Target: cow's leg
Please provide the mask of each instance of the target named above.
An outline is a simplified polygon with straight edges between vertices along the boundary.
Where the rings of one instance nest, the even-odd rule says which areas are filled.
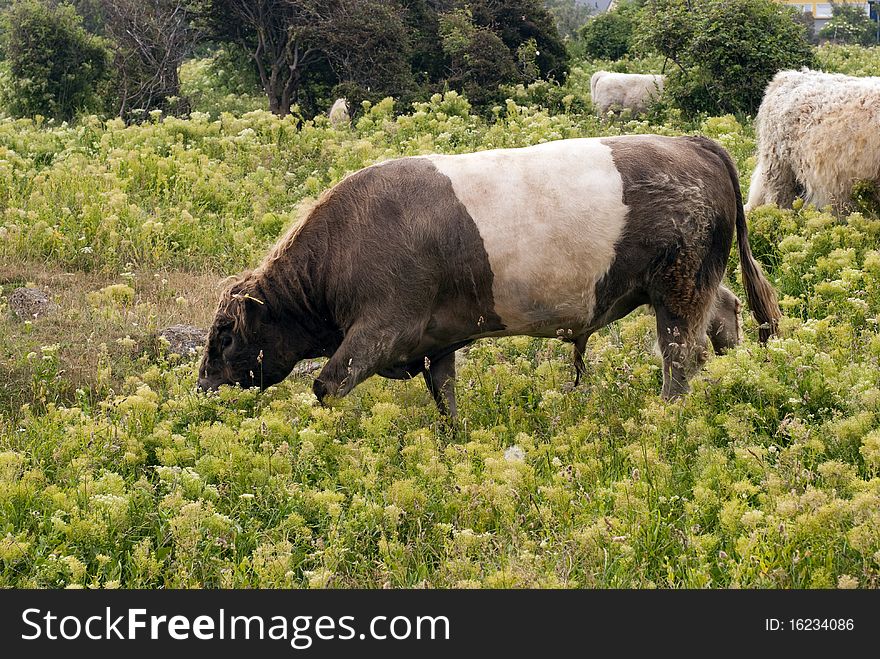
[[[749,192],[747,201],[744,206],[745,213],[758,206],[768,203],[766,186],[767,185],[764,173],[764,167],[760,160],[759,160],[750,179]]]
[[[356,385],[375,374],[387,364],[399,363],[402,357],[412,348],[401,335],[384,330],[362,327],[349,330],[338,348],[328,360],[313,384],[313,390],[319,401],[323,403],[326,397],[342,397],[349,393]]]
[[[737,296],[724,286],[719,286],[715,301],[714,312],[709,322],[707,331],[715,352],[720,355],[739,344],[742,340],[741,319],[741,313],[742,305]]]
[[[706,324],[699,316],[682,317],[674,315],[666,306],[656,305],[655,309],[657,325],[658,344],[663,358],[663,385],[661,395],[667,400],[675,399],[689,392],[689,381],[705,362],[708,356],[707,351]]]
[[[432,395],[440,413],[454,419],[457,415],[457,410],[455,392],[455,378],[456,374],[455,359],[455,351],[428,362],[423,374],[427,387]]]
[[[575,378],[574,387],[578,387],[581,376],[585,371],[584,357],[586,349],[586,345],[589,338],[590,334],[585,334],[575,338],[573,341],[573,352],[575,372],[576,377]]]

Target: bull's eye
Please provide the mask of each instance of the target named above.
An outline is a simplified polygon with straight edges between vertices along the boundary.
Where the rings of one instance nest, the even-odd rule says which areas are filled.
[[[225,350],[231,346],[233,341],[231,334],[224,334],[220,339],[220,347],[221,351]]]

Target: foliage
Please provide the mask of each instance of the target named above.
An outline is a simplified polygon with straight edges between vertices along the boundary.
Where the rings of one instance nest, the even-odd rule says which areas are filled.
[[[672,60],[678,66],[671,74],[667,90],[681,109],[690,114],[701,113],[718,114],[728,112],[754,113],[759,105],[765,86],[778,70],[813,65],[814,56],[802,24],[792,21],[792,9],[771,0],[710,0],[692,5],[686,0],[648,0],[641,27],[640,39],[643,45]]]
[[[489,28],[475,25],[471,11],[462,9],[442,15],[440,19],[440,33],[444,52],[450,62],[450,72],[448,80],[452,87],[461,91],[479,105],[483,106],[502,101],[500,86],[513,80],[516,75],[516,68],[512,55],[498,35]]]
[[[98,86],[108,74],[109,54],[105,41],[86,32],[74,8],[66,4],[54,6],[35,0],[23,0],[14,4],[4,15],[4,50],[9,73],[4,82],[2,93],[5,107],[9,113],[18,116],[30,116],[41,115],[61,120],[71,119],[77,112],[96,109],[101,103],[96,93]]]
[[[569,70],[568,53],[560,37],[552,16],[539,0],[505,0],[501,3],[494,0],[458,0],[458,6],[471,8],[476,24],[492,29],[498,35],[516,60],[521,48],[531,40],[535,42],[537,76],[546,79],[552,78],[563,82]]]
[[[346,98],[352,107],[359,107],[365,99],[374,103],[392,95],[406,105],[415,98],[416,84],[411,65],[412,54],[407,26],[401,14],[400,7],[384,0],[361,0],[333,19],[332,29],[325,34],[325,53],[338,81],[332,96]]]
[[[633,46],[633,32],[640,15],[638,10],[641,3],[628,1],[620,3],[613,9],[597,15],[589,20],[580,31],[581,42],[580,46],[586,56],[591,58],[612,59],[618,59],[630,53]]]
[[[877,44],[877,24],[869,18],[861,4],[841,4],[832,2],[832,17],[819,32],[818,37],[826,39],[836,44],[851,44],[868,46]]]
[[[815,49],[818,68],[824,71],[840,73],[857,76],[876,76],[880,68],[880,48],[864,48],[856,46],[846,46],[822,45]]]
[[[441,93],[396,115],[392,99],[366,105],[351,129],[335,130],[323,115],[303,122],[262,111],[181,118],[160,115],[137,125],[86,118],[76,125],[5,119],[0,124],[0,371],[0,585],[6,587],[499,587],[878,588],[880,580],[880,219],[866,213],[839,218],[811,207],[754,209],[749,218],[751,245],[777,289],[785,312],[780,337],[761,347],[754,321],[745,315],[744,345],[709,362],[684,400],[668,404],[658,397],[662,369],[653,353],[654,318],[638,311],[593,336],[587,349],[588,376],[573,390],[570,346],[522,337],[480,341],[462,356],[457,387],[461,420],[455,429],[442,423],[422,383],[370,379],[333,408],[318,407],[306,376],[295,376],[263,393],[226,387],[214,395],[194,392],[196,363],[149,344],[146,334],[164,320],[204,324],[216,300],[215,281],[260,259],[271,242],[302,215],[298,209],[350,171],[394,156],[527,145],[567,137],[632,133],[702,133],[716,140],[735,157],[744,186],[754,165],[755,137],[752,123],[725,114],[688,123],[672,112],[663,124],[639,121],[602,122],[589,113],[589,79],[594,67],[657,72],[663,59],[575,65],[564,85],[541,80],[510,86],[508,100],[487,120],[456,92]],[[59,315],[20,324],[4,309],[9,292],[50,267],[78,288],[63,293]],[[876,55],[829,47],[819,57],[861,70]],[[742,298],[735,251],[728,267],[728,282]]]
[[[310,100],[304,87],[310,76],[325,84],[333,78],[323,57],[321,45],[322,35],[330,30],[331,14],[336,4],[315,0],[200,0],[196,6],[205,31],[219,42],[232,44],[248,52],[257,71],[271,111],[280,116],[289,114],[292,104]]]
[[[89,33],[101,36],[105,36],[104,30],[106,21],[106,10],[109,0],[70,0],[69,3],[75,7],[76,11],[83,19],[83,26]],[[56,4],[61,4],[56,0],[51,0]]]
[[[233,43],[250,53],[273,112],[282,116],[296,103],[299,111],[309,117],[330,106],[336,97],[345,95],[355,108],[364,100],[375,102],[391,94],[406,104],[448,88],[467,93],[480,109],[498,101],[498,84],[531,81],[539,77],[563,80],[568,70],[568,55],[550,15],[538,0],[452,0],[440,4],[426,0],[359,0],[326,2],[315,0],[201,0],[204,23],[217,41]],[[450,29],[458,32],[454,48],[448,38]]]
[[[193,111],[206,113],[216,120],[223,111],[237,116],[252,110],[268,110],[268,101],[260,86],[260,82],[249,61],[248,54],[231,44],[216,49],[205,57],[191,59],[183,63],[179,72],[182,97],[187,99]]]

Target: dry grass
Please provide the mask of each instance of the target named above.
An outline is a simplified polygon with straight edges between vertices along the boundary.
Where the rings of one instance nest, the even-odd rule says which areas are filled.
[[[131,276],[118,277],[82,272],[67,272],[41,264],[18,262],[0,264],[0,310],[0,372],[5,374],[0,383],[0,416],[8,414],[13,418],[23,404],[40,404],[33,384],[37,370],[43,362],[28,353],[40,354],[44,346],[58,345],[57,379],[60,385],[56,399],[42,402],[67,402],[75,399],[77,388],[94,395],[99,387],[117,389],[128,375],[143,369],[144,362],[162,358],[163,350],[156,333],[168,325],[179,324],[207,327],[213,315],[223,275],[208,273],[164,272],[136,272]],[[18,286],[35,286],[47,290],[60,309],[56,314],[25,323],[16,318],[5,306],[6,297]],[[108,286],[121,283],[130,285],[135,291],[133,302],[118,305],[97,303],[88,295]]]

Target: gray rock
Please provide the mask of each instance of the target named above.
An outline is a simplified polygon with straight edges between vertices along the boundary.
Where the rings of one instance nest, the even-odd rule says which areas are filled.
[[[293,377],[300,376],[304,376],[309,375],[321,369],[324,365],[325,361],[307,360],[296,365],[292,372]]]
[[[158,335],[169,342],[168,352],[187,357],[200,354],[205,345],[208,331],[191,326],[178,324],[170,326],[158,332]]]
[[[34,288],[17,288],[8,296],[8,305],[13,315],[22,321],[38,319],[49,315],[59,310],[59,305],[52,301],[48,293],[40,289]]]

